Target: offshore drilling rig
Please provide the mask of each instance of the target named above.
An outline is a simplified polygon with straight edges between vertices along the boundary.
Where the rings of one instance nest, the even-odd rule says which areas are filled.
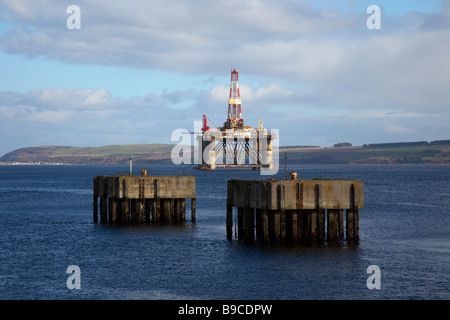
[[[202,152],[202,163],[195,167],[196,169],[207,170],[214,170],[218,167],[225,168],[249,167],[255,170],[262,168],[272,169],[273,164],[272,153],[272,140],[276,138],[273,134],[264,129],[262,120],[258,120],[258,128],[253,128],[245,125],[242,115],[241,102],[238,78],[240,72],[232,68],[231,75],[230,91],[228,102],[228,111],[227,118],[222,127],[212,128],[208,126],[206,115],[203,115],[203,125],[201,134],[198,138],[198,147]]]

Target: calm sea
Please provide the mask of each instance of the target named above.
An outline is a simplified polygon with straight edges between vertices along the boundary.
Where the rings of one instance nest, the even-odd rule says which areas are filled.
[[[227,171],[205,172],[177,166],[139,166],[134,164],[135,175],[143,168],[156,175],[178,174],[195,175],[197,190],[197,222],[194,226],[188,220],[184,226],[137,226],[117,227],[92,223],[92,178],[97,175],[109,175],[128,172],[128,166],[0,166],[0,299],[243,299],[290,299],[450,299],[450,166],[290,166],[289,170],[296,170],[301,179],[320,178],[361,179],[365,181],[365,207],[360,210],[360,241],[358,245],[350,245],[345,242],[333,245],[272,245],[246,244],[226,239],[225,221],[226,213],[226,182],[232,178],[266,178],[253,171]],[[67,285],[67,267],[76,264],[80,269],[81,289],[68,290]],[[380,268],[380,289],[368,289],[366,282],[370,275],[366,268],[374,264]],[[284,170],[276,176],[284,178]],[[190,210],[185,217],[190,221]]]

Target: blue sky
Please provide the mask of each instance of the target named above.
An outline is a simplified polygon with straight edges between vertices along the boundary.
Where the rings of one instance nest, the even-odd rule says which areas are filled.
[[[317,0],[309,2],[314,8],[336,10],[337,11],[350,12],[356,14],[367,9],[367,7],[374,4],[379,6],[384,11],[389,14],[396,15],[405,15],[412,11],[422,12],[437,13],[441,11],[443,1],[439,0],[438,1],[416,0],[388,0],[380,1],[366,0],[362,1],[336,0]]]
[[[113,144],[170,143],[171,133],[178,128],[193,129],[193,121],[199,121],[204,113],[218,126],[226,120],[227,98],[231,67],[239,70],[244,121],[249,125],[257,127],[257,120],[263,120],[266,129],[280,129],[280,145],[314,145],[327,146],[343,141],[359,145],[365,143],[449,139],[450,39],[450,6],[448,1],[359,1],[353,0],[205,1],[112,1],[0,0],[0,156],[17,148],[42,145],[96,146]],[[366,8],[373,3],[381,7],[381,30],[368,30]],[[66,7],[76,3],[81,9],[81,30],[68,30]]]
[[[184,90],[193,87],[196,83],[196,87],[205,86],[203,82],[210,76],[203,75],[178,74],[161,70],[153,70],[133,68],[121,66],[109,66],[90,64],[69,64],[56,60],[51,60],[44,58],[28,58],[22,55],[7,54],[1,51],[0,56],[3,65],[2,71],[9,76],[0,78],[0,87],[4,90],[23,92],[43,87],[51,87],[57,85],[62,87],[89,88],[103,88],[122,98],[130,98],[134,96],[145,95],[150,91],[159,93],[165,90]],[[129,85],[132,78],[133,84]]]

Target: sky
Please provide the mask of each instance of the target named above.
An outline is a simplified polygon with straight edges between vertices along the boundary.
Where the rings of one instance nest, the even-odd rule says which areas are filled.
[[[200,121],[205,113],[211,127],[221,126],[226,119],[231,69],[238,69],[243,118],[247,125],[256,127],[261,119],[266,129],[279,129],[279,145],[315,145],[325,147],[341,142],[356,144],[450,139],[450,1],[442,0],[241,0],[159,0],[96,1],[78,0],[0,0],[0,156],[19,148],[38,146],[97,146],[121,144],[179,143],[171,140],[172,132],[180,128],[194,131],[194,121]],[[74,18],[66,10],[71,4],[80,7],[80,29],[69,29],[66,23]],[[366,9],[373,4],[380,8],[380,29],[371,29],[366,25],[374,13]]]

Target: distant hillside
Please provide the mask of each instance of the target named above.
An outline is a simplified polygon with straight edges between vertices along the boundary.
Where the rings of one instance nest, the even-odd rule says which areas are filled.
[[[170,155],[173,145],[165,144],[142,144],[140,145],[116,145],[97,147],[76,147],[54,146],[45,146],[24,148],[15,150],[7,154],[0,158],[0,162],[7,163],[48,163],[71,164],[124,164],[128,163],[130,155],[133,155],[133,161],[137,163],[163,161],[170,161]]]
[[[338,144],[334,147],[327,148],[311,146],[288,146],[279,148],[280,163],[283,163],[286,153],[288,163],[293,164],[450,164],[450,140],[440,140],[432,142],[390,143],[359,146],[347,146],[351,143]],[[47,146],[24,148],[13,151],[0,158],[0,164],[16,163],[57,164],[127,164],[132,154],[134,163],[171,163],[171,151],[175,145],[163,144],[143,144],[139,145],[117,145],[97,147],[79,147]]]
[[[398,144],[388,145],[390,144],[376,146],[372,145],[369,147],[343,147],[321,148],[299,149],[280,149],[280,161],[283,161],[285,152],[288,163],[315,164],[450,164],[450,140],[448,144],[429,144],[411,145],[407,144],[403,145]]]
[[[364,143],[363,147],[372,148],[383,148],[398,147],[419,146],[425,146],[446,145],[450,145],[450,140],[438,140],[430,142],[425,141],[407,142],[386,143],[365,144]]]

